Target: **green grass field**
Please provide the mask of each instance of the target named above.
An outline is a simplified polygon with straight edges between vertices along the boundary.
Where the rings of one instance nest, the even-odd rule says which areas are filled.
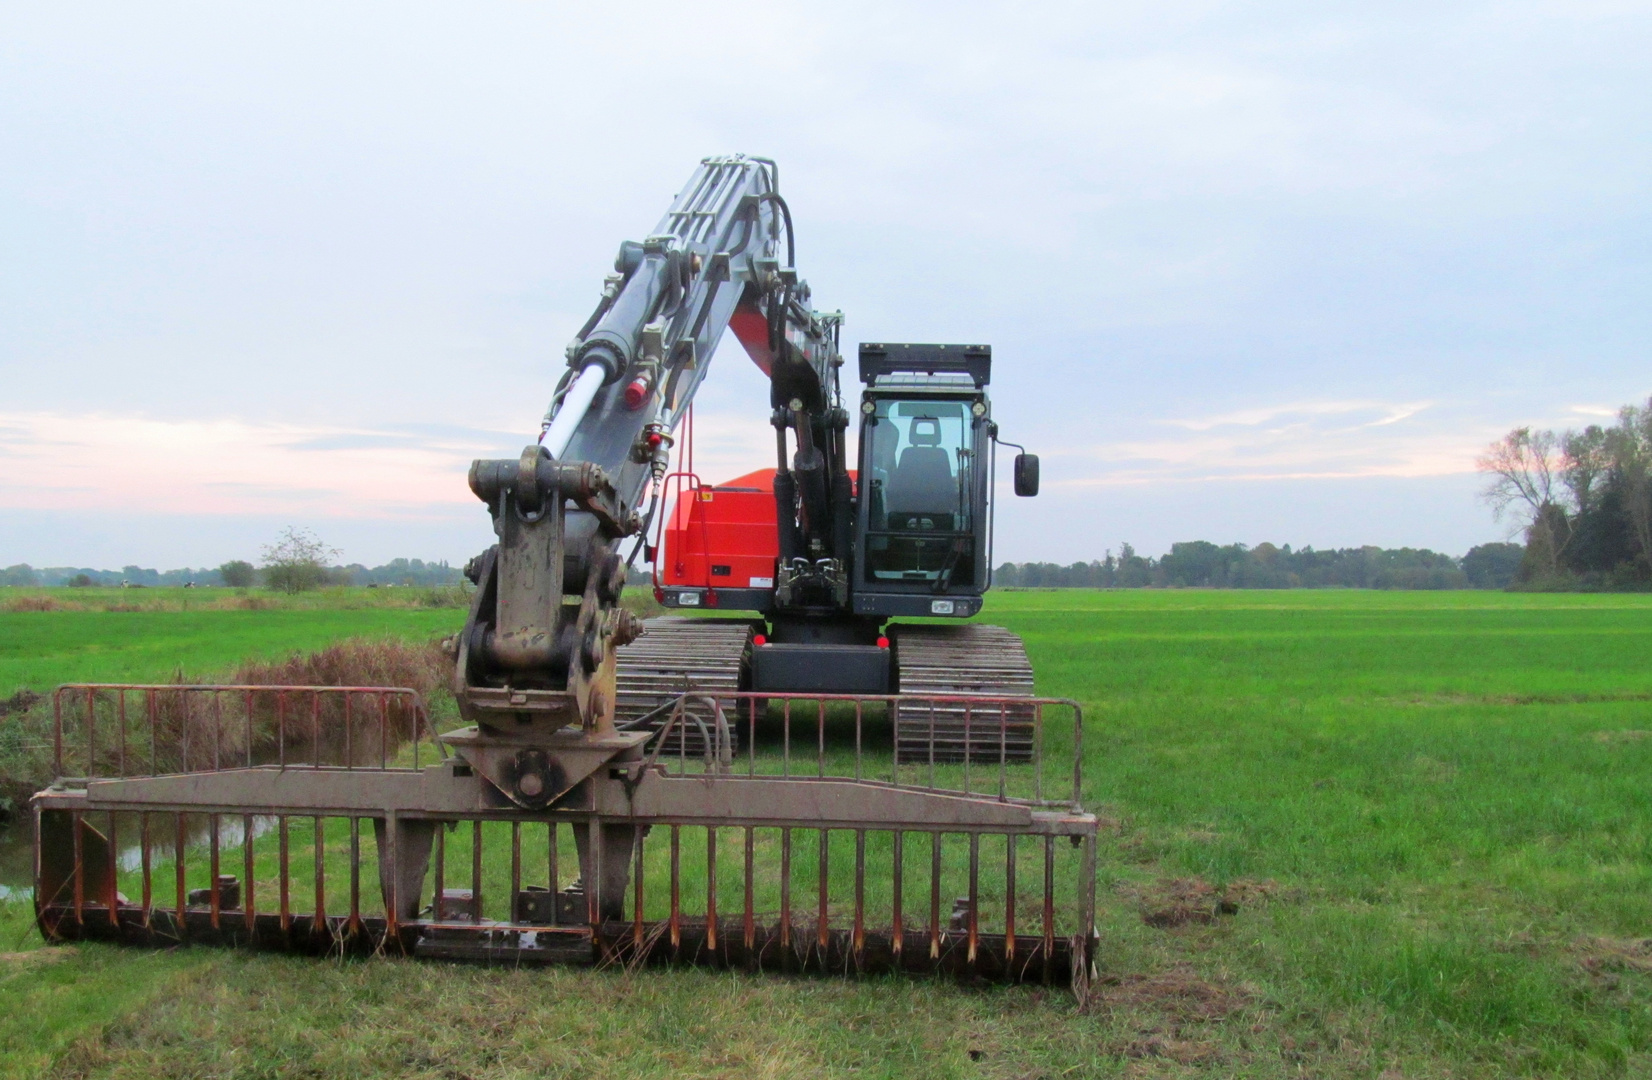
[[[43,694],[59,683],[75,681],[168,681],[179,670],[196,679],[232,670],[244,659],[270,659],[295,650],[315,649],[349,636],[391,636],[422,639],[453,632],[465,619],[455,590],[339,588],[291,596],[245,590],[7,589],[0,605],[0,698],[24,688]],[[17,610],[41,601],[54,606],[54,611]]]
[[[1652,1076],[1652,596],[1470,593],[1035,591],[993,593],[984,617],[1025,635],[1043,694],[1076,697],[1086,708],[1088,800],[1111,823],[1103,838],[1099,894],[1105,980],[1097,1006],[1081,1016],[1063,994],[899,979],[809,980],[698,972],[499,971],[386,959],[343,963],[196,950],[43,949],[21,904],[1,905],[0,1052],[13,1075],[474,1077],[827,1075],[1001,1077],[1115,1076],[1418,1077]],[[0,611],[0,692],[64,680],[210,675],[248,655],[314,647],[350,634],[440,635],[462,620],[461,611],[357,602],[344,595],[299,610]]]

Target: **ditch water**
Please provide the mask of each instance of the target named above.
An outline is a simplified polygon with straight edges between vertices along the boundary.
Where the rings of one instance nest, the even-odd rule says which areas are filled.
[[[0,901],[33,898],[33,822],[25,818],[0,827]],[[239,816],[223,815],[220,820],[220,845],[225,849],[239,846],[242,839],[242,822]],[[118,859],[121,872],[135,872],[140,869],[142,860],[141,846],[136,843],[121,844]],[[207,824],[203,820],[191,823],[188,847],[205,849],[209,843]],[[253,820],[253,837],[257,839],[276,829],[278,818],[257,816]],[[118,824],[122,837],[138,836],[137,816],[121,813]]]
[[[32,869],[32,823],[26,819],[0,827],[0,900],[27,899],[32,897],[33,874]]]

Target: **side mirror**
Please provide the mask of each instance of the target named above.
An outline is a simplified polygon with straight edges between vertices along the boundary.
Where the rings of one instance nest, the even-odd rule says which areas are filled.
[[[1037,495],[1039,490],[1039,459],[1037,455],[1021,453],[1014,458],[1013,473],[1014,491],[1017,496],[1028,497]]]

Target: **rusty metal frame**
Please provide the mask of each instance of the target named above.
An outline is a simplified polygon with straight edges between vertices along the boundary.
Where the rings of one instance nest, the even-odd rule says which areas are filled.
[[[459,756],[416,767],[393,759],[383,738],[378,761],[361,764],[350,736],[352,694],[412,694],[385,688],[203,687],[199,695],[222,704],[226,690],[241,694],[239,759],[226,763],[222,741],[175,756],[97,750],[101,715],[119,722],[114,746],[129,742],[127,696],[179,687],[80,686],[59,689],[57,730],[84,740],[88,776],[64,779],[34,797],[37,923],[48,938],[234,944],[325,953],[393,951],[428,957],[523,963],[695,963],[757,970],[941,972],[988,980],[1060,982],[1085,995],[1094,961],[1096,818],[1082,808],[1082,710],[1067,699],[1015,698],[1035,715],[1033,759],[903,765],[867,747],[867,713],[937,705],[963,709],[986,733],[1008,713],[999,698],[797,695],[760,714],[758,694],[684,695],[645,757],[612,762],[544,810],[510,805]],[[345,731],[314,738],[307,759],[257,762],[250,730],[260,693],[314,704],[334,692]],[[748,728],[743,750],[688,755],[660,753],[691,699]],[[545,886],[524,886],[523,836],[545,829]],[[1072,754],[1071,786],[1044,783],[1050,763]],[[278,883],[270,896],[254,885],[273,845]],[[378,869],[381,905],[362,889],[369,846]],[[434,730],[422,704],[411,704],[416,747]],[[467,889],[448,888],[468,832]],[[1002,846],[1004,874],[983,880],[983,855]],[[1072,719],[1053,755],[1047,711]],[[187,888],[200,874],[199,825],[205,823],[207,887]],[[120,838],[136,831],[140,848],[123,871]],[[793,850],[807,831],[816,834],[814,859]],[[140,887],[136,904],[117,891],[123,874]],[[157,733],[152,723],[147,737],[188,738],[189,724]],[[133,768],[158,761],[192,766],[164,773]],[[736,840],[719,879],[719,837]],[[224,848],[239,856],[239,877],[223,872]],[[577,865],[578,882],[567,885],[559,862]],[[812,769],[791,753],[794,745],[812,749]],[[155,885],[172,860],[172,893]],[[343,762],[323,760],[326,746],[343,747]],[[566,836],[573,837],[576,859],[558,856]],[[198,728],[222,736],[220,715]],[[800,893],[814,900],[810,911],[796,909]],[[363,821],[372,824],[372,845],[362,843]],[[701,875],[704,901],[689,900]],[[1076,892],[1058,902],[1058,882]]]

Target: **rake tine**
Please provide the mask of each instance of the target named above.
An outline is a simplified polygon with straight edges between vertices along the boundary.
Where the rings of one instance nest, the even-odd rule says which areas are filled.
[[[140,834],[143,924],[147,930],[151,925],[152,893],[152,886],[150,812],[143,810],[140,814]]]
[[[318,816],[313,818],[313,836],[315,911],[312,927],[312,934],[325,934],[327,930],[327,918],[325,904],[325,842],[324,819]]]
[[[670,913],[669,920],[671,945],[674,958],[680,952],[681,944],[680,862],[680,827],[674,823],[670,828]]]
[[[755,944],[754,888],[753,866],[754,858],[754,827],[747,825],[744,832],[744,944],[749,959]]]
[[[521,889],[521,822],[511,821],[511,871],[509,899],[510,909],[509,919],[513,922],[518,922],[519,914],[517,910]]]
[[[432,908],[432,913],[436,921],[444,921],[444,914],[442,910],[442,903],[445,890],[445,855],[447,827],[447,822],[438,822],[435,829],[434,880],[434,894]]]
[[[280,925],[284,935],[290,936],[291,926],[290,900],[289,819],[283,815],[278,818],[279,848],[278,860]]]
[[[187,892],[185,861],[186,839],[186,826],[185,815],[180,812],[175,814],[175,845],[174,856],[176,899],[176,915],[180,936],[186,936]]]
[[[716,826],[708,826],[706,841],[707,873],[706,928],[706,942],[708,951],[715,958],[718,946],[717,881],[716,863],[717,831]]]
[[[942,835],[939,831],[931,832],[932,846],[930,916],[929,923],[930,945],[930,960],[938,960],[940,954],[941,932],[940,927],[942,856]]]
[[[594,815],[587,822],[588,834],[589,872],[585,873],[583,868],[588,921],[593,940],[599,953],[606,954],[601,929],[600,892],[603,879],[603,861],[601,823],[600,818]]]
[[[819,864],[817,938],[823,962],[829,942],[828,878],[829,860],[829,831],[823,828],[818,830]]]
[[[783,950],[789,950],[791,943],[791,829],[784,826],[781,830],[781,894],[780,941]]]
[[[560,890],[559,859],[559,840],[557,822],[549,822],[547,827],[548,845],[548,889],[552,893],[551,908],[551,925],[559,925],[560,919],[556,897]]]
[[[1048,982],[1050,975],[1050,967],[1054,946],[1054,837],[1045,836],[1044,853],[1043,940],[1043,981]]]
[[[1016,834],[1010,833],[1005,835],[1006,847],[1006,895],[1005,930],[1005,953],[1007,965],[1013,965],[1016,947],[1015,926],[1016,886]]]
[[[856,830],[854,910],[854,918],[852,934],[852,950],[855,966],[858,970],[863,966],[865,941],[864,909],[865,871],[865,830]]]
[[[644,861],[644,834],[639,828],[634,837],[634,867],[633,928],[633,946],[638,958],[642,955],[645,937],[644,912],[645,908]]]
[[[350,933],[354,934],[362,928],[360,910],[360,819],[352,815],[349,819],[350,863],[350,908],[348,924]]]
[[[482,873],[483,851],[482,821],[476,818],[472,823],[472,860],[471,875],[472,921],[479,924],[482,920]]]
[[[243,918],[244,928],[250,941],[256,939],[256,912],[254,890],[255,878],[254,817],[250,813],[243,816]]]
[[[903,954],[904,938],[904,919],[902,910],[904,867],[903,842],[903,832],[897,829],[893,832],[892,885],[892,951],[898,968]]]
[[[210,863],[209,886],[208,890],[210,907],[210,925],[215,931],[219,929],[220,917],[220,896],[219,883],[220,877],[219,816],[216,812],[209,815],[209,841]]]

